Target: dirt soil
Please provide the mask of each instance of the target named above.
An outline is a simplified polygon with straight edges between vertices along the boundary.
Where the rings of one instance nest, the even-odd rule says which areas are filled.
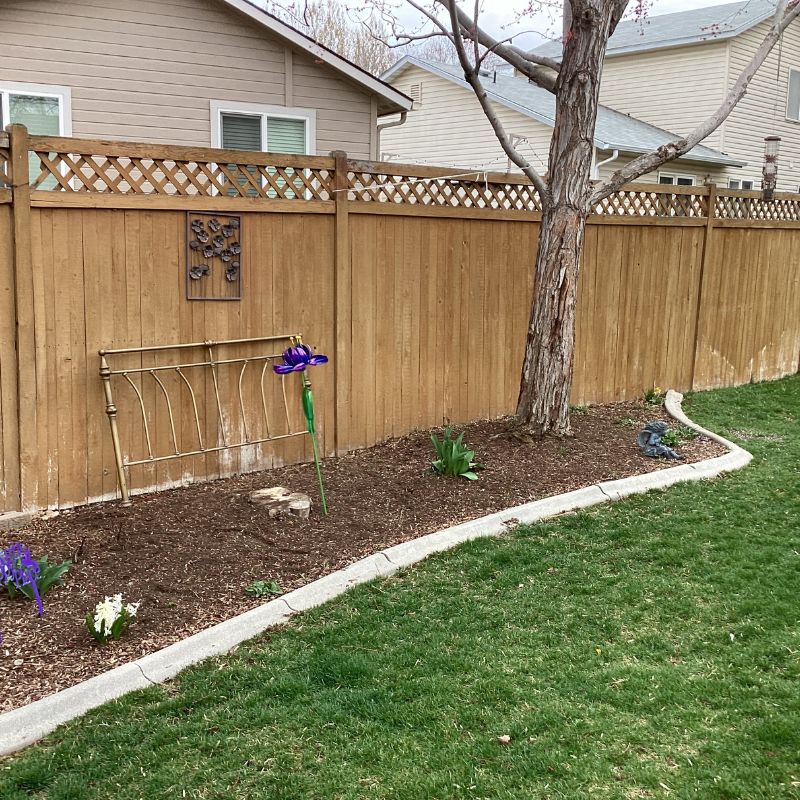
[[[591,407],[573,415],[574,438],[523,444],[507,435],[507,419],[464,425],[465,440],[485,467],[477,481],[433,475],[428,468],[433,455],[428,430],[325,462],[324,473],[331,515],[320,514],[313,465],[298,465],[136,497],[127,510],[115,502],[76,509],[7,536],[8,541],[22,540],[37,558],[48,553],[51,561],[75,560],[63,584],[44,597],[45,617],[38,618],[34,604],[0,593],[0,686],[0,712],[10,710],[157,650],[266,601],[248,597],[243,590],[254,580],[275,580],[287,592],[390,545],[515,505],[607,480],[670,467],[677,463],[643,457],[635,442],[636,433],[647,420],[668,419],[662,409],[636,402]],[[141,601],[138,619],[121,641],[102,647],[93,642],[85,628],[84,617],[102,597],[121,591],[126,601]],[[310,519],[270,519],[265,510],[247,501],[250,490],[276,485],[308,493],[313,499]],[[723,454],[724,448],[702,437],[683,443],[680,450],[689,462]]]

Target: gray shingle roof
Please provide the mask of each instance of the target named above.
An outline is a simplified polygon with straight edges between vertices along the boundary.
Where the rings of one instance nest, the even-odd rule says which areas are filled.
[[[611,151],[616,150],[631,154],[646,153],[676,138],[675,134],[601,105],[598,109],[594,143],[598,149]],[[550,92],[521,78],[498,73],[480,78],[490,99],[550,127],[554,127],[555,107],[555,98]],[[467,88],[460,66],[430,62],[411,56],[406,56],[382,75],[383,79],[387,80],[407,66],[417,66]],[[714,149],[699,145],[681,158],[685,160],[732,166],[744,166],[742,162]]]
[[[606,54],[610,56],[731,38],[742,33],[771,16],[775,9],[775,0],[747,0],[738,2],[646,17],[643,21],[622,21],[607,44]],[[560,42],[550,42],[535,49],[535,53],[553,58],[560,58],[562,47]]]

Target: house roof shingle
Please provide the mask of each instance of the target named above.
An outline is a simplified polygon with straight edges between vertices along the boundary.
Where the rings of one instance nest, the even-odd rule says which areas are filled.
[[[610,151],[617,150],[631,154],[646,153],[676,138],[675,134],[600,104],[598,108],[594,144],[598,149]],[[552,93],[521,78],[505,75],[498,72],[480,79],[491,100],[551,127],[555,125],[555,99]],[[389,79],[407,66],[416,66],[445,78],[456,84],[469,89],[460,66],[426,61],[413,56],[405,56],[382,75],[383,79]],[[728,166],[744,166],[744,163],[714,149],[699,145],[681,158],[685,160]]]
[[[621,22],[608,42],[605,55],[610,56],[728,39],[737,36],[768,18],[775,12],[775,0],[744,0],[744,1],[646,17],[642,20],[627,20]],[[561,42],[549,42],[533,50],[536,54],[553,58],[560,58],[562,49]]]

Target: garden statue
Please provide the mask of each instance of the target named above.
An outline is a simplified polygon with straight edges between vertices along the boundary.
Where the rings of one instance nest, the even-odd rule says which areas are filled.
[[[645,428],[638,434],[637,441],[645,456],[656,458],[661,457],[668,459],[682,459],[683,457],[674,450],[661,442],[662,438],[669,428],[665,422],[660,421],[656,421],[647,424]]]

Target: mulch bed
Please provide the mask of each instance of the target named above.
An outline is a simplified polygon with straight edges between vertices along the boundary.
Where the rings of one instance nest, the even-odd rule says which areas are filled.
[[[597,482],[665,468],[676,464],[642,457],[634,440],[641,423],[658,418],[668,420],[663,411],[635,402],[592,407],[573,416],[574,438],[523,444],[507,435],[507,419],[464,425],[465,439],[485,467],[478,481],[434,476],[427,468],[433,455],[428,432],[420,432],[324,463],[324,472],[331,513],[326,519],[319,511],[313,465],[298,465],[137,497],[127,510],[115,502],[74,510],[47,521],[41,519],[9,540],[22,539],[36,557],[49,553],[51,560],[75,559],[64,584],[45,596],[45,615],[40,620],[33,604],[0,594],[0,684],[0,711],[7,711],[152,652],[265,602],[245,596],[244,589],[254,580],[275,580],[287,592],[378,550],[469,519]],[[122,640],[104,647],[96,645],[85,630],[84,616],[100,599],[121,591],[126,601],[142,601],[137,621]],[[246,496],[254,489],[278,484],[312,496],[311,519],[270,519],[265,510],[250,503]],[[688,462],[723,454],[723,447],[701,437],[680,447]]]

